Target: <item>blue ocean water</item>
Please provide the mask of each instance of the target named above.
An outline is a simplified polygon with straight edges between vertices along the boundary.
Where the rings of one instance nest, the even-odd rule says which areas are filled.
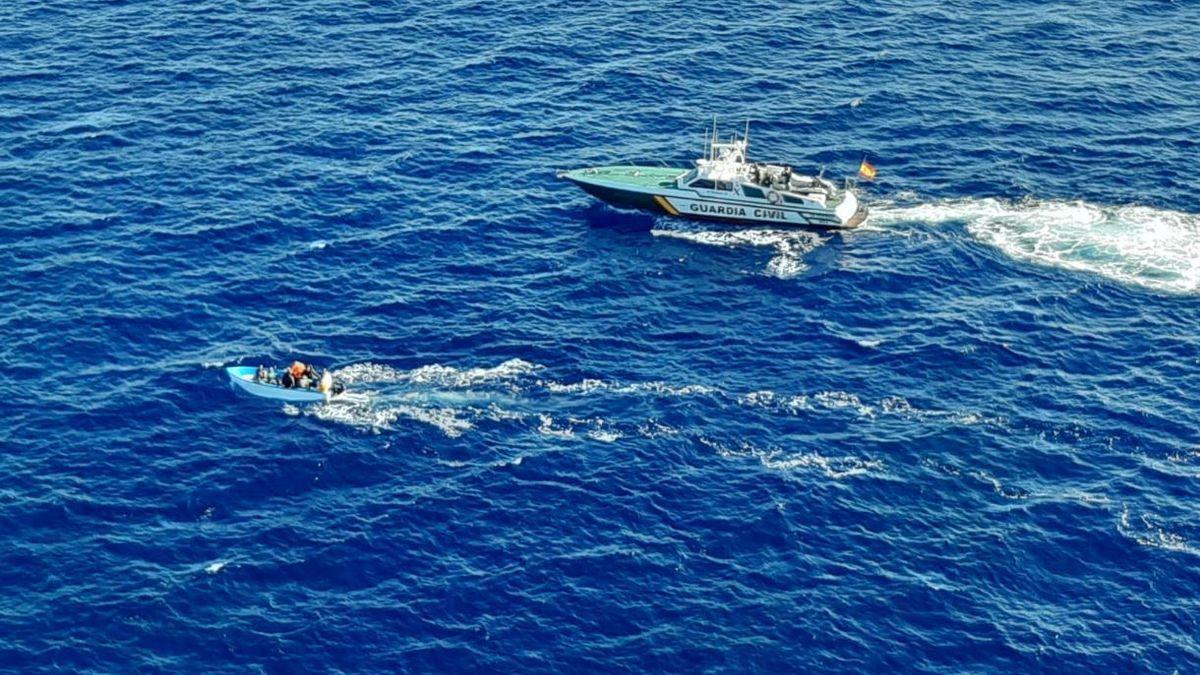
[[[1000,671],[1195,671],[1200,669],[1200,198],[1195,189],[1200,103],[1200,5],[1190,1],[1066,2],[971,0],[683,5],[647,2],[16,2],[0,7],[0,357],[7,423],[0,427],[0,664],[8,668],[80,671]],[[868,224],[847,234],[728,228],[612,210],[554,177],[554,169],[641,160],[686,165],[714,114],[731,130],[752,119],[751,157],[850,175],[865,154],[879,167]],[[299,358],[333,366],[367,400],[351,405],[286,406],[232,392],[221,368]]]

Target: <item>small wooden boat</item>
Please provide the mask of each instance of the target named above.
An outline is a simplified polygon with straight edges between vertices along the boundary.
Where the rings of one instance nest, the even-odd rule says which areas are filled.
[[[226,367],[231,382],[241,389],[256,396],[273,399],[294,402],[321,402],[331,400],[337,400],[346,393],[331,394],[328,396],[324,393],[312,388],[287,388],[280,385],[256,380],[257,368],[252,366]]]

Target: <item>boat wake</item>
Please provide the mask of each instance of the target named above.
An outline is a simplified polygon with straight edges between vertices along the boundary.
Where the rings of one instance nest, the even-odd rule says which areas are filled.
[[[864,475],[887,475],[887,466],[882,460],[856,456],[828,456],[812,450],[801,452],[791,452],[778,448],[763,449],[744,442],[733,444],[724,443],[701,436],[697,441],[723,457],[733,459],[749,458],[758,461],[764,468],[787,475],[804,474],[811,471],[818,471],[834,481]]]
[[[910,206],[876,205],[868,222],[872,226],[892,226],[910,222],[942,223],[963,222],[972,236],[1015,259],[1072,270],[1098,274],[1117,281],[1161,292],[1191,294],[1200,293],[1200,215],[1134,205],[1109,207],[1080,202],[1026,200],[1016,203],[987,198],[954,200]]]
[[[513,396],[523,388],[520,382],[541,367],[519,359],[511,359],[495,367],[462,369],[438,364],[424,366],[408,371],[377,363],[356,364],[334,371],[334,377],[352,389],[344,398],[330,404],[314,406],[306,411],[318,418],[376,432],[393,429],[398,421],[409,420],[431,425],[450,437],[456,437],[474,428],[482,420],[499,421],[523,419],[526,413],[509,409],[520,403]]]
[[[1119,516],[1117,524],[1117,531],[1123,536],[1134,541],[1141,546],[1160,549],[1173,552],[1185,553],[1195,556],[1200,556],[1200,550],[1191,544],[1183,536],[1165,529],[1150,514],[1142,513],[1136,519],[1132,517],[1128,506],[1125,506]]]
[[[754,228],[735,230],[715,230],[693,229],[674,223],[666,226],[658,225],[651,231],[654,236],[670,237],[705,245],[724,247],[771,247],[775,249],[775,253],[766,266],[765,273],[776,278],[786,279],[795,277],[808,270],[803,257],[829,239],[811,231]]]
[[[495,367],[462,369],[438,364],[423,366],[410,371],[399,370],[383,364],[369,363],[355,364],[334,372],[338,379],[349,385],[370,384],[401,384],[408,383],[454,389],[460,389],[490,383],[512,383],[539,370],[541,366],[519,359],[510,359]]]
[[[713,418],[746,420],[752,425],[772,420],[807,418],[844,429],[863,425],[907,423],[956,427],[1005,426],[1003,419],[969,411],[925,409],[912,404],[900,395],[868,400],[850,391],[823,391],[795,394],[765,390],[737,392],[702,383],[674,383],[658,380],[631,382],[589,378],[564,382],[547,376],[544,366],[514,358],[492,367],[461,368],[434,363],[406,371],[378,363],[359,363],[337,371],[335,376],[348,384],[357,398],[303,408],[288,407],[289,414],[305,415],[379,434],[411,426],[411,421],[431,427],[447,437],[456,438],[468,433],[500,434],[509,440],[529,433],[569,442],[584,441],[611,443],[628,438],[683,437],[729,460],[752,460],[766,469],[798,477],[814,471],[832,479],[886,475],[889,468],[878,458],[853,455],[827,455],[810,448],[799,450],[757,445],[745,438],[718,440],[724,434],[710,423]],[[598,410],[621,410],[614,417],[597,414]]]

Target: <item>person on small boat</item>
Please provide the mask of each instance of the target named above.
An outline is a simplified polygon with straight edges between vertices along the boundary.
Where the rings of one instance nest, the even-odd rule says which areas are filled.
[[[269,376],[266,368],[260,363],[256,372],[255,379],[257,382],[264,383],[269,383]]]
[[[281,387],[290,388],[294,388],[303,386],[302,381],[305,372],[305,368],[304,364],[298,361],[294,361],[289,368],[285,370],[280,380]]]
[[[317,385],[318,392],[326,393],[333,393],[333,380],[331,372],[326,368],[323,372]]]
[[[311,379],[308,374],[310,366],[305,365],[301,362],[296,362],[293,366],[293,376],[296,388],[309,388],[311,385]]]
[[[307,388],[316,388],[319,380],[318,374],[312,364],[305,365],[303,376],[300,378],[301,386]]]

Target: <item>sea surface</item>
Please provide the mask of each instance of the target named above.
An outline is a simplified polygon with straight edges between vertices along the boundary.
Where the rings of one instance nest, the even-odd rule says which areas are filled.
[[[198,1],[28,2],[0,5],[0,393],[0,669],[81,672],[713,672],[1200,672],[1200,4],[1192,0],[846,0],[824,3]],[[751,122],[751,155],[842,178],[865,156],[878,167],[867,225],[847,233],[730,228],[610,209],[555,176],[556,169],[635,161],[688,165],[714,116],[727,132]],[[364,399],[344,404],[289,406],[232,391],[222,368],[299,359],[330,367]]]

